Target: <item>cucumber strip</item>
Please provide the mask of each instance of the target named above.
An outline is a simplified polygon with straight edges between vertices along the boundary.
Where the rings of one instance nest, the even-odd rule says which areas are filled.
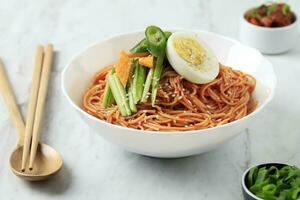
[[[133,72],[130,76],[129,83],[127,87],[127,93],[129,101],[129,105],[130,109],[133,113],[137,112],[136,103],[135,103],[133,95],[132,90],[133,85],[134,73],[137,67],[136,65],[137,61],[135,58],[133,61]]]
[[[147,102],[148,96],[149,96],[149,92],[152,80],[153,74],[153,68],[151,68],[148,73],[144,86],[143,92],[141,100],[141,102]]]
[[[125,90],[122,84],[115,73],[108,75],[108,77],[109,85],[111,89],[112,93],[121,113],[122,116],[130,116],[131,114],[131,110],[130,110],[126,96]]]
[[[111,90],[108,83],[107,83],[105,87],[105,90],[103,96],[102,105],[104,108],[108,108],[110,106],[114,104],[114,98]]]
[[[130,109],[133,113],[137,112],[137,108],[135,102],[134,103],[134,98],[130,87],[128,91],[129,101],[129,105]]]
[[[143,86],[145,82],[146,76],[146,68],[138,63],[137,59],[135,62],[135,68],[133,80],[132,87],[132,93],[134,100],[135,104],[136,104],[141,100],[143,92]]]
[[[116,73],[114,73],[113,76],[114,78],[119,91],[121,93],[122,103],[124,105],[126,113],[126,116],[130,116],[131,115],[131,111],[129,107],[128,100],[127,95],[126,97],[126,92]]]
[[[153,74],[152,84],[151,99],[152,106],[154,106],[156,98],[158,87],[160,79],[161,74],[163,69],[163,63],[165,55],[164,54],[162,55],[157,58]]]

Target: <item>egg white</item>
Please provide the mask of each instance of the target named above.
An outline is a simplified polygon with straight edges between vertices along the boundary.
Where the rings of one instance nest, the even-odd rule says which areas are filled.
[[[191,82],[198,84],[203,84],[208,83],[212,81],[216,78],[219,73],[219,64],[218,60],[216,56],[208,45],[203,41],[199,37],[196,33],[188,32],[174,32],[169,38],[167,42],[166,53],[169,62],[175,71],[179,74],[185,79]],[[177,36],[183,37],[194,38],[202,47],[205,51],[205,55],[204,59],[202,63],[196,66],[188,62],[181,57],[176,51],[173,44],[174,42],[174,38],[179,37]]]

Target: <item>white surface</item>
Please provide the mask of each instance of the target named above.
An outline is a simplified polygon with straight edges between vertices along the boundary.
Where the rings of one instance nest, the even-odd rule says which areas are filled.
[[[119,52],[123,50],[128,50],[138,42],[144,36],[144,31],[140,31],[113,36],[93,45],[77,54],[67,65],[62,74],[62,90],[69,102],[74,108],[85,122],[97,133],[109,141],[120,146],[129,151],[144,155],[155,157],[172,158],[188,156],[203,153],[218,147],[238,134],[245,130],[270,101],[274,95],[277,80],[272,67],[272,64],[256,50],[250,47],[241,44],[237,41],[220,35],[204,31],[191,30],[197,37],[201,38],[212,48],[216,55],[216,59],[223,64],[243,71],[252,75],[256,78],[257,84],[256,88],[253,94],[255,100],[259,101],[259,104],[255,111],[240,120],[225,125],[203,130],[176,132],[177,133],[163,132],[144,131],[126,128],[110,124],[96,118],[81,109],[83,95],[95,74],[102,68],[110,64],[114,63]],[[176,35],[176,30],[168,29]],[[223,52],[218,50],[223,48]],[[103,130],[111,130],[108,132]]]
[[[260,1],[218,0],[187,0],[161,1],[118,0],[106,1],[93,0],[89,1],[63,1],[59,0],[29,1],[1,1],[0,14],[0,56],[4,59],[21,107],[26,109],[32,72],[34,49],[38,43],[52,41],[55,45],[57,52],[49,93],[42,139],[62,153],[65,166],[56,178],[45,183],[33,184],[22,181],[13,175],[8,164],[9,154],[16,142],[16,133],[1,102],[0,109],[0,199],[46,200],[51,199],[112,199],[181,200],[185,199],[198,200],[238,200],[242,198],[240,179],[243,171],[250,165],[266,161],[281,161],[300,165],[300,132],[299,128],[300,114],[299,76],[300,72],[300,40],[295,41],[297,47],[286,54],[268,57],[274,65],[279,80],[274,100],[258,118],[253,126],[233,140],[214,151],[198,156],[181,159],[166,160],[154,159],[126,152],[102,139],[82,123],[62,95],[60,88],[60,73],[72,55],[87,45],[115,33],[143,28],[151,23],[166,27],[198,28],[212,31],[237,38],[239,19],[242,11]],[[300,1],[289,1],[299,14]]]
[[[256,48],[262,52],[268,54],[277,54],[285,52],[291,49],[296,45],[295,41],[299,37],[298,28],[298,19],[292,24],[288,26],[276,28],[270,28],[257,26],[250,23],[243,17],[241,17],[240,22],[240,26],[239,37],[241,41],[245,44],[252,46]]]

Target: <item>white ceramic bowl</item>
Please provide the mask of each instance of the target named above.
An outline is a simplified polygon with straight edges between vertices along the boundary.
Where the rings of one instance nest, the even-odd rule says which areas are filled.
[[[297,44],[296,40],[299,40],[298,34],[298,30],[297,26],[298,22],[297,16],[295,22],[290,25],[283,27],[273,28],[257,26],[250,23],[243,17],[241,17],[240,24],[240,30],[239,35],[240,39],[243,43],[258,49],[263,53],[268,54],[276,54],[283,53],[293,48],[295,44]]]
[[[254,93],[254,98],[259,101],[259,106],[253,113],[241,119],[231,123],[217,127],[202,130],[183,132],[160,132],[144,131],[132,129],[110,124],[96,118],[81,109],[82,97],[86,88],[90,82],[95,73],[105,66],[114,63],[117,59],[118,55],[121,50],[128,50],[135,44],[144,37],[144,31],[138,31],[114,36],[92,45],[78,54],[71,60],[62,73],[62,90],[68,101],[78,113],[83,121],[87,123],[90,128],[107,140],[129,151],[154,157],[180,157],[203,153],[219,146],[246,129],[259,112],[268,104],[273,97],[276,83],[276,78],[271,63],[262,56],[257,50],[243,45],[235,40],[212,33],[203,31],[194,31],[204,40],[208,43],[215,52],[220,62],[253,75],[257,80],[257,86]]]

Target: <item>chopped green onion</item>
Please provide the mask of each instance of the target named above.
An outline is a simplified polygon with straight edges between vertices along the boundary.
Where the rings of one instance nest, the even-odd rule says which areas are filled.
[[[290,9],[289,5],[284,3],[282,7],[282,11],[281,9],[283,15],[286,16]]]
[[[300,196],[300,169],[294,166],[286,166],[279,168],[276,166],[267,166],[263,167],[255,167],[250,170],[247,176],[247,184],[246,184],[250,191],[258,197],[268,200],[297,200]]]
[[[259,18],[260,16],[258,13],[256,8],[255,8],[250,11],[250,15],[255,18]]]
[[[268,172],[269,176],[275,179],[278,179],[280,175],[279,172],[280,171],[276,168],[278,167],[272,166],[268,169]]]
[[[270,16],[273,12],[277,10],[277,3],[272,3],[272,5],[267,7],[267,16]]]
[[[266,185],[262,187],[262,191],[263,193],[269,195],[267,196],[271,196],[275,195],[276,189],[276,185],[274,184],[270,184]]]
[[[267,171],[266,167],[262,167],[264,168],[259,169],[257,177],[255,183],[256,184],[262,183],[266,178],[268,173],[268,169]]]
[[[295,188],[291,191],[291,195],[292,199],[297,199],[299,196],[300,192],[300,188],[298,187],[299,188]]]
[[[250,186],[254,185],[257,175],[258,171],[258,167],[253,167],[249,172],[249,173],[247,177],[247,185],[252,185]]]

